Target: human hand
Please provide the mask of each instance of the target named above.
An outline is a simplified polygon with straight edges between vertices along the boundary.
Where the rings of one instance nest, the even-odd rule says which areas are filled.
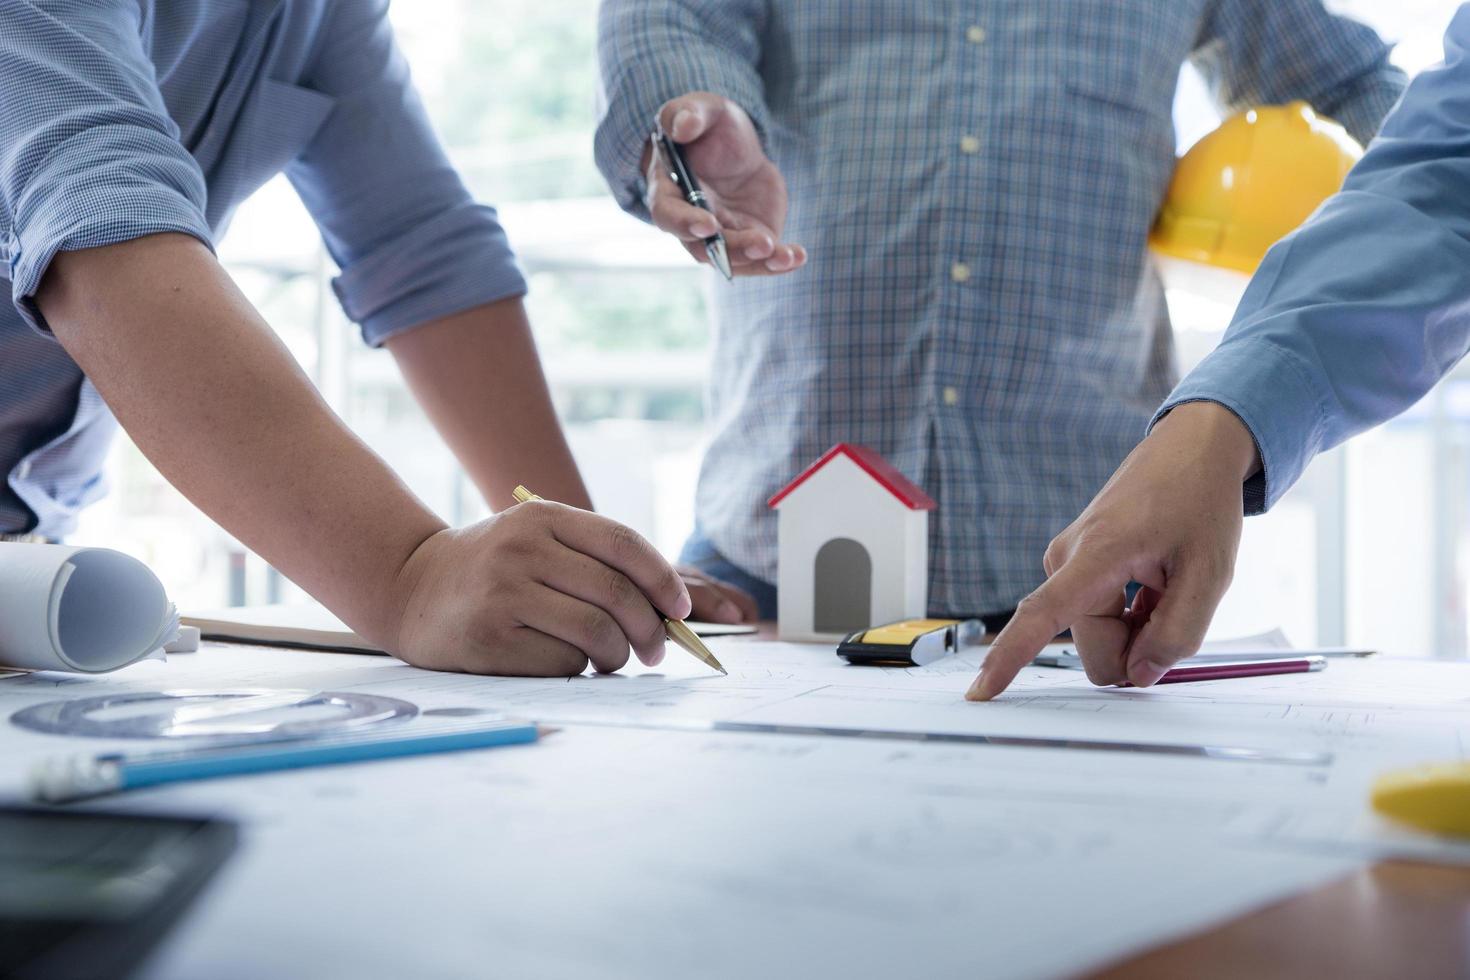
[[[1150,687],[1176,662],[1198,651],[1214,612],[1231,582],[1243,523],[1242,483],[1261,468],[1251,433],[1232,412],[1215,403],[1201,402],[1176,406],[1132,453],[1077,520],[1050,543],[1043,562],[1049,579],[1021,603],[1015,616],[993,644],[966,698],[982,702],[999,695],[1046,644],[1068,627],[1090,680],[1099,686],[1129,682],[1138,687]],[[1131,581],[1142,585],[1130,609],[1124,607],[1124,590]]]
[[[395,652],[409,664],[432,669],[521,676],[569,676],[583,672],[589,661],[600,672],[616,671],[628,662],[630,645],[643,664],[657,665],[665,654],[665,629],[658,610],[672,618],[687,618],[691,608],[690,596],[679,576],[647,541],[626,527],[592,513],[547,501],[530,501],[468,528],[442,530],[423,542],[405,564],[399,578],[403,599]]]
[[[685,157],[714,210],[714,214],[689,204],[650,145],[643,158],[647,189],[646,203],[655,226],[676,236],[699,262],[707,262],[703,241],[718,232],[724,232],[733,274],[747,276],[783,274],[801,267],[807,259],[803,247],[780,241],[788,207],[785,181],[774,163],[765,155],[754,126],[746,112],[734,102],[709,92],[693,92],[671,100],[661,107],[657,120],[664,133],[682,146]]]
[[[755,622],[760,618],[756,600],[742,589],[714,578],[696,568],[688,566],[678,566],[677,570],[681,576],[689,593],[693,607],[690,618],[706,622],[738,624]]]

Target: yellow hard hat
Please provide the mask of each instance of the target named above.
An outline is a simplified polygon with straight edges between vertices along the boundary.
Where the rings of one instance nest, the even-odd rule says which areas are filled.
[[[1362,148],[1338,123],[1318,115],[1303,101],[1288,105],[1259,107],[1232,117],[1200,141],[1179,160],[1167,197],[1150,236],[1151,247],[1162,255],[1253,274],[1270,247],[1295,229],[1341,186],[1349,170],[1362,157]]]

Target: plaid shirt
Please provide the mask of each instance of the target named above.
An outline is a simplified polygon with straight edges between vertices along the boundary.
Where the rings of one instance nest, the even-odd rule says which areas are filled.
[[[160,232],[188,233],[211,247],[239,203],[272,176],[286,171],[343,271],[333,284],[344,308],[372,345],[434,318],[525,291],[525,286],[493,210],[474,204],[440,149],[395,46],[382,0],[0,0],[0,278],[9,279],[13,305],[0,304],[0,488],[0,533],[33,531],[55,538],[72,531],[78,509],[102,493],[102,464],[116,424],[95,388],[47,330],[33,298],[55,252],[112,244]]]
[[[938,500],[931,525],[930,606],[935,613],[969,614],[1007,609],[1042,581],[1041,554],[1131,450],[1174,381],[1173,348],[1161,286],[1146,253],[1146,238],[1174,165],[1173,97],[1182,63],[1193,59],[1229,109],[1304,98],[1366,142],[1405,84],[1376,33],[1328,13],[1317,0],[658,0],[603,0],[599,54],[607,106],[595,140],[599,164],[624,208],[644,218],[639,158],[659,105],[694,89],[720,92],[748,110],[792,197],[785,237],[809,247],[810,264],[797,274],[715,285],[717,328],[709,392],[712,437],[696,499],[700,527],[727,559],[769,582],[776,576],[776,523],[764,501],[834,442],[860,442],[878,451]]]

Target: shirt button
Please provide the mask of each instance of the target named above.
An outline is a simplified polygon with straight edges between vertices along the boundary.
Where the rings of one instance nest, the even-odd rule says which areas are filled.
[[[954,263],[951,268],[951,277],[954,282],[959,283],[967,282],[970,278],[971,274],[971,269],[966,263]]]
[[[959,391],[955,387],[947,386],[943,388],[942,395],[943,401],[946,406],[952,407],[958,404],[960,399]]]
[[[984,43],[987,39],[987,33],[985,29],[977,25],[972,25],[967,29],[966,36],[969,43],[978,44]]]
[[[974,154],[979,152],[980,148],[980,141],[976,136],[966,135],[960,140],[960,148],[963,153],[968,154]]]

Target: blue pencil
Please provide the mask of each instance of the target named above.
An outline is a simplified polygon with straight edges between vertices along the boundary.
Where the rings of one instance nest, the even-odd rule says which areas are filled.
[[[133,755],[72,756],[49,759],[36,766],[31,775],[32,797],[50,803],[68,802],[130,789],[198,779],[536,742],[540,734],[536,724],[517,720],[480,721],[418,727],[413,725],[290,740],[270,740],[226,746]]]

